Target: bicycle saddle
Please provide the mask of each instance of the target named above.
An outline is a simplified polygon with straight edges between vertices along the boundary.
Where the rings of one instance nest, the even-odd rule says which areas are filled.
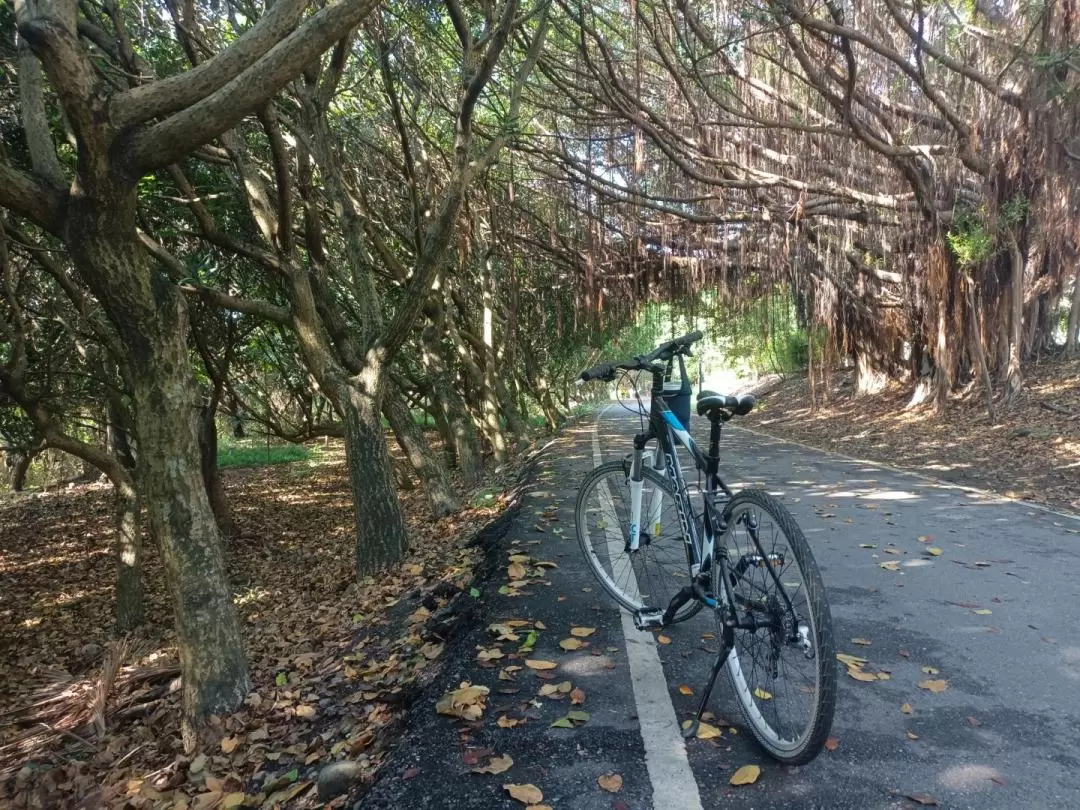
[[[756,402],[755,398],[751,395],[732,396],[719,394],[711,391],[701,391],[697,397],[697,412],[699,416],[705,416],[716,410],[726,410],[731,411],[733,415],[744,415],[749,413],[753,408]]]

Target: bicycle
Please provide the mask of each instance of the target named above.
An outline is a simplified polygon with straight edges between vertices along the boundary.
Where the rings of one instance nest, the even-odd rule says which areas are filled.
[[[836,668],[831,616],[821,576],[806,538],[785,506],[763,490],[748,488],[734,494],[719,476],[719,445],[723,423],[753,410],[755,398],[699,391],[696,412],[710,421],[709,447],[704,455],[688,433],[690,388],[684,361],[703,334],[694,332],[625,362],[598,365],[581,373],[579,381],[614,380],[619,372],[645,371],[653,377],[647,429],[633,438],[633,455],[597,466],[582,483],[576,505],[575,524],[581,549],[600,584],[624,608],[632,612],[636,628],[648,631],[687,620],[706,606],[714,612],[720,645],[710,678],[685,737],[695,736],[720,670],[725,664],[742,712],[755,738],[774,759],[787,764],[804,764],[818,755],[831,729],[836,697]],[[675,445],[685,446],[705,481],[700,515],[694,510]],[[790,699],[806,704],[800,720],[780,704]],[[673,376],[676,358],[681,378],[675,391],[665,389],[665,379]],[[655,439],[656,453],[645,449]]]

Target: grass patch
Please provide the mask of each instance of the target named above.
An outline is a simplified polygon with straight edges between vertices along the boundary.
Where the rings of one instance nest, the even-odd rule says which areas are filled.
[[[313,451],[304,445],[283,444],[278,445],[236,444],[218,448],[218,468],[255,467],[289,463],[312,459]]]

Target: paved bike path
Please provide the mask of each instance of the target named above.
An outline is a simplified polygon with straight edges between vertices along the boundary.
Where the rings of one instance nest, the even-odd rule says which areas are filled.
[[[1080,791],[1080,521],[1020,503],[1010,502],[740,430],[728,430],[724,440],[722,469],[731,485],[753,483],[780,495],[803,528],[819,561],[832,606],[839,650],[869,659],[892,677],[872,684],[854,681],[841,669],[833,749],[797,770],[773,764],[752,742],[722,675],[710,705],[725,733],[721,740],[692,741],[683,748],[702,808],[915,808],[911,795],[951,808],[1076,807]],[[522,597],[497,594],[507,577],[500,574],[483,595],[483,621],[455,649],[439,684],[451,689],[464,679],[492,687],[482,724],[469,732],[468,744],[512,755],[514,767],[499,776],[469,774],[462,763],[461,724],[435,714],[434,699],[413,708],[411,727],[384,777],[361,807],[521,808],[501,787],[506,782],[535,784],[553,808],[635,808],[693,806],[655,801],[676,773],[647,762],[641,730],[649,712],[638,708],[626,649],[643,644],[641,634],[625,634],[620,614],[592,579],[577,549],[572,522],[576,486],[594,462],[594,434],[605,460],[625,455],[638,420],[612,406],[565,433],[539,464],[537,482],[506,541],[506,549],[559,565]],[[691,715],[697,697],[681,694],[681,684],[700,690],[711,666],[712,620],[701,616],[664,632],[672,643],[652,646],[663,665],[668,699],[678,721]],[[487,624],[510,617],[543,622],[533,657],[557,662],[556,679],[548,682],[523,669],[514,683],[498,680],[499,667],[483,668],[477,663],[475,646],[492,647]],[[542,685],[567,680],[586,691],[583,706],[535,697]],[[566,653],[557,646],[573,626],[597,627],[586,649]],[[511,729],[496,726],[500,708],[519,708],[532,698],[534,717]],[[763,767],[757,784],[733,788],[727,782],[734,769],[750,762]],[[589,721],[573,730],[548,727],[571,708],[589,711]],[[624,787],[615,794],[601,790],[595,779],[608,771],[622,775]],[[946,691],[934,694],[917,685],[931,679],[948,681]],[[900,563],[896,572],[879,567],[890,560]],[[514,654],[517,645],[503,643],[504,653]]]

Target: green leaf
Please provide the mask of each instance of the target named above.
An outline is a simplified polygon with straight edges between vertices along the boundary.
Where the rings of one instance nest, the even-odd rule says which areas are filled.
[[[588,712],[577,710],[568,712],[567,716],[570,720],[577,721],[582,723],[586,722],[590,719],[590,715]]]
[[[532,652],[534,646],[537,640],[537,634],[535,630],[530,630],[526,639],[519,649],[519,652]]]
[[[507,585],[503,585],[498,589],[498,593],[504,595],[509,594],[510,590]]]
[[[288,680],[287,673],[283,672],[279,672],[275,678],[275,682],[276,686],[283,687],[287,685]]]
[[[481,591],[477,588],[471,587],[469,593],[472,598],[479,598],[481,595]]]
[[[567,717],[562,717],[552,723],[550,727],[565,728],[574,728],[574,723]]]

